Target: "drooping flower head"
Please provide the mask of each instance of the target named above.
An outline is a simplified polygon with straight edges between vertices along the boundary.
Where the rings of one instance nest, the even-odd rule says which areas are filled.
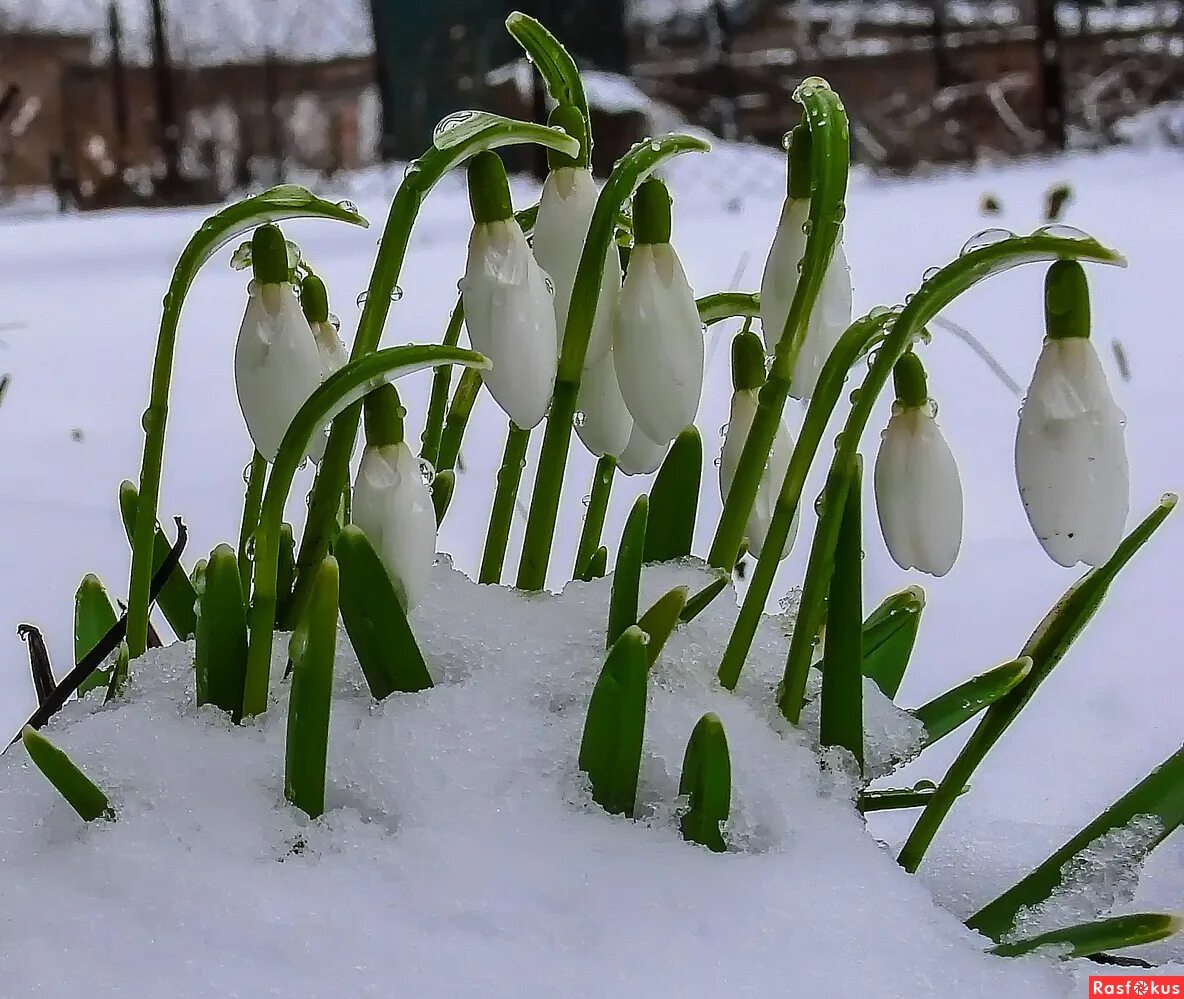
[[[508,182],[500,158],[493,151],[484,151],[471,158],[468,173],[470,202],[474,219],[465,274],[461,284],[466,323],[471,345],[492,361],[492,368],[483,371],[483,379],[494,399],[515,424],[524,430],[535,427],[544,417],[553,391],[557,368],[557,338],[555,313],[548,279],[537,262],[512,212]]]
[[[902,568],[917,570],[942,577],[952,568],[961,546],[963,523],[963,494],[956,461],[938,425],[936,404],[928,396],[926,374],[919,358],[911,350],[905,353],[893,368],[896,397],[887,427],[883,432],[874,470],[874,488],[881,531],[892,559]]]
[[[241,411],[256,448],[269,461],[273,460],[294,415],[321,382],[321,360],[313,334],[291,281],[287,246],[277,225],[263,225],[254,232],[251,257],[254,277],[249,290],[249,298],[235,348],[235,380]]]
[[[1019,491],[1033,531],[1049,556],[1062,566],[1102,564],[1113,554],[1123,535],[1129,507],[1129,468],[1124,434],[1125,416],[1115,401],[1090,336],[1088,286],[1083,268],[1075,261],[1059,261],[1049,266],[1045,286],[1046,337],[1021,411],[1015,446],[1015,463]]]
[[[704,340],[695,299],[676,252],[671,245],[671,200],[664,183],[652,177],[641,184],[634,198],[634,245],[619,299],[613,333],[614,360],[620,392],[639,430],[655,444],[667,444],[683,429],[695,421],[703,384]]]

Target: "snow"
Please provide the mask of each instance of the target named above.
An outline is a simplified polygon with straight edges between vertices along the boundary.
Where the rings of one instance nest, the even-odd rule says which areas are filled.
[[[986,958],[958,922],[1041,860],[1180,745],[1178,655],[1184,631],[1172,574],[1184,551],[1178,515],[1130,565],[1075,648],[978,773],[913,880],[861,830],[840,765],[821,778],[802,738],[770,727],[767,690],[784,661],[784,619],[762,624],[760,661],[731,698],[709,686],[724,625],[708,616],[672,640],[656,686],[644,777],[649,824],[611,820],[588,807],[571,762],[603,638],[604,582],[527,600],[506,591],[473,588],[442,565],[417,627],[444,683],[428,695],[371,706],[347,657],[340,665],[331,744],[331,813],[311,826],[281,804],[283,701],[256,727],[240,730],[193,706],[185,651],[163,651],[137,667],[129,701],[114,708],[74,705],[49,731],[114,795],[119,822],[82,828],[16,748],[0,760],[0,855],[5,872],[4,988],[59,996],[116,994],[133,965],[144,988],[181,995],[367,995],[372,980],[414,995],[564,994],[767,995],[772,983],[804,980],[803,994],[1081,995],[1087,969],[1062,973],[1040,959],[1007,963]],[[13,378],[1,405],[0,622],[41,624],[60,675],[71,656],[72,593],[84,572],[98,572],[116,596],[126,587],[127,548],[115,508],[118,481],[135,476],[159,304],[178,252],[203,216],[194,211],[24,220],[0,227],[6,286],[0,324],[0,370]],[[1182,481],[1180,292],[1175,274],[1184,167],[1175,151],[1150,148],[889,181],[856,174],[849,193],[846,235],[859,310],[900,299],[980,228],[1034,229],[1046,189],[1068,179],[1075,193],[1066,219],[1127,253],[1128,271],[1092,270],[1095,338],[1128,420],[1134,518]],[[925,357],[942,422],[963,473],[967,525],[959,564],[941,581],[901,573],[890,564],[868,505],[866,600],[919,581],[928,592],[918,648],[898,701],[910,706],[1009,658],[1076,573],[1050,564],[1029,532],[1011,472],[1017,400],[961,342],[937,329]],[[246,286],[221,255],[198,277],[182,321],[161,504],[163,521],[180,512],[192,531],[186,565],[236,533],[248,440],[234,401],[231,358]],[[675,240],[698,292],[755,288],[785,185],[779,155],[726,144],[708,157],[686,157],[668,172],[676,195]],[[454,300],[469,222],[463,187],[450,179],[425,205],[384,342],[437,340]],[[737,856],[710,857],[680,842],[670,816],[686,736],[702,711],[718,711],[734,744]],[[1040,267],[996,277],[948,309],[1024,385],[1040,348]],[[466,571],[478,562],[506,421],[483,394],[472,416],[457,492],[439,544]],[[310,221],[285,227],[325,278],[348,335],[378,234]],[[1184,910],[1184,846],[1178,833],[1154,854],[1132,906]],[[728,410],[727,323],[711,328],[708,380],[698,422],[711,460]],[[593,463],[574,441],[552,582],[566,582]],[[23,647],[10,630],[0,691],[0,732],[14,732],[33,704]],[[378,228],[397,175],[372,171],[347,192]],[[885,783],[896,787],[940,776],[962,740],[952,735]],[[604,539],[614,551],[626,511],[647,478],[616,481]],[[715,469],[707,464],[695,551],[705,553],[719,508]],[[774,601],[802,581],[810,517],[778,577]],[[401,382],[416,441],[429,379]],[[913,816],[876,814],[874,837],[899,845]],[[1087,910],[1109,894],[1107,877],[1087,879]],[[647,598],[675,584],[665,569],[646,574]],[[977,205],[986,191],[1000,199],[1004,214],[984,220]],[[1133,374],[1120,380],[1110,343],[1120,341]],[[887,407],[874,415],[864,446],[870,459]],[[1148,950],[1160,960],[1184,957],[1178,941]],[[307,477],[295,488],[288,515],[299,522]],[[536,613],[542,602],[563,609],[561,621]],[[532,188],[516,184],[516,203],[529,204]]]

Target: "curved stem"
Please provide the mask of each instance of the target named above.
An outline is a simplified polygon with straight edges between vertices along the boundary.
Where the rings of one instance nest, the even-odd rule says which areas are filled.
[[[836,442],[831,470],[846,468],[854,458],[875,402],[902,354],[938,312],[967,289],[990,276],[1024,263],[1062,259],[1077,259],[1123,265],[1123,258],[1092,239],[1068,239],[1038,232],[1030,236],[1010,238],[964,254],[923,284],[892,324],[891,330],[880,346],[859,389],[852,396],[853,404]],[[808,605],[803,599],[793,632],[778,704],[786,718],[796,724],[802,707],[815,634],[824,608],[817,600]],[[833,563],[837,531],[831,522],[842,515],[842,503],[831,503],[827,497],[822,508],[812,545],[805,589],[825,589],[822,578],[828,579]]]
[[[259,451],[255,449],[249,469],[239,536],[238,551],[238,562],[242,591],[244,595],[250,592],[251,578],[251,563],[250,540],[257,526],[265,482],[267,461]]]
[[[438,454],[437,472],[453,470],[456,466],[464,436],[474,404],[483,384],[480,373],[474,370],[469,370],[462,374],[450,404],[446,421],[442,432]]]
[[[438,460],[441,436],[448,404],[448,395],[451,379],[451,365],[443,365],[435,368],[423,433],[421,437],[421,457],[435,465]],[[453,346],[457,345],[464,318],[463,301],[458,297],[457,303],[452,312],[441,343],[445,346]]]
[[[575,139],[542,125],[516,121],[481,112],[459,112],[443,120],[435,129],[432,148],[410,165],[395,196],[384,229],[350,358],[355,361],[374,351],[379,343],[420,206],[430,191],[444,175],[476,153],[508,145],[532,142],[575,156],[579,147]],[[290,617],[298,616],[310,589],[318,565],[325,555],[357,435],[361,409],[360,402],[346,409],[333,422],[326,450],[315,479],[297,561],[297,576]]]
[[[303,188],[287,184],[230,206],[208,219],[188,242],[178,261],[165,296],[152,373],[149,403],[141,418],[145,435],[138,494],[137,514],[132,535],[132,555],[128,590],[127,643],[131,659],[143,655],[147,642],[153,549],[175,346],[184,299],[201,266],[225,243],[257,225],[300,217],[322,217],[364,226],[368,223],[355,210],[321,200]]]
[[[275,616],[280,533],[284,507],[295,475],[311,437],[347,401],[360,397],[380,379],[395,377],[443,363],[454,363],[472,367],[488,367],[487,358],[472,351],[433,345],[386,348],[353,361],[332,375],[313,392],[295,415],[282,440],[265,491],[255,545],[254,590],[250,606],[248,658],[243,701],[243,718],[261,713],[267,706]],[[347,407],[352,410],[361,404],[355,401]]]
[[[598,461],[594,474],[587,505],[583,527],[578,545],[573,572],[573,578],[580,578],[580,574],[586,571],[589,560],[599,546],[613,482],[617,466],[617,459],[611,456],[603,456]]]
[[[582,252],[572,292],[554,392],[539,460],[517,580],[519,589],[542,590],[546,579],[580,382],[606,258],[612,242],[619,211],[643,180],[670,158],[685,152],[709,150],[708,143],[690,136],[671,135],[635,146],[616,166],[599,195]]]
[[[810,131],[812,172],[808,238],[801,264],[801,272],[758,408],[743,449],[717,528],[708,558],[711,566],[730,570],[737,560],[748,516],[751,511],[790,387],[794,362],[804,340],[807,324],[829,265],[845,211],[844,204],[849,164],[849,137],[846,115],[836,94],[822,81],[812,77],[800,86],[793,97],[803,104],[804,119]]]
[[[720,292],[698,298],[696,302],[701,322],[707,326],[733,318],[759,318],[760,298],[758,293]]]
[[[478,583],[500,584],[519,486],[525,462],[531,431],[519,428],[511,422],[509,426],[502,463],[497,475],[497,482],[482,560],[479,571]]]

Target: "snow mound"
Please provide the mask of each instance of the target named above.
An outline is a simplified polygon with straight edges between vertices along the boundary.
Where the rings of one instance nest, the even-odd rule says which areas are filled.
[[[237,729],[215,709],[195,707],[190,645],[152,651],[134,666],[128,690],[118,704],[73,703],[48,731],[109,794],[119,820],[84,826],[16,746],[0,762],[0,865],[5,872],[0,978],[8,996],[283,996],[546,997],[775,995],[907,997],[1061,997],[1076,994],[1074,975],[1043,958],[996,959],[868,834],[851,801],[853,787],[841,766],[821,768],[808,731],[787,728],[769,694],[784,665],[786,620],[764,618],[738,696],[721,691],[712,678],[736,609],[726,595],[671,637],[652,675],[638,822],[607,815],[592,803],[575,761],[589,696],[601,664],[610,580],[570,584],[562,594],[527,595],[472,583],[442,558],[414,624],[438,685],[430,691],[372,702],[342,632],[332,717],[327,814],[311,823],[281,797],[286,704],[282,642],[277,642],[273,707],[255,724]],[[720,856],[683,842],[677,832],[677,785],[685,743],[697,719],[710,709],[727,729],[733,766],[733,816],[725,831],[733,852]],[[908,750],[916,735],[905,717],[870,688],[868,726],[889,754]],[[642,607],[676,584],[697,590],[711,578],[699,563],[647,567],[643,579]]]

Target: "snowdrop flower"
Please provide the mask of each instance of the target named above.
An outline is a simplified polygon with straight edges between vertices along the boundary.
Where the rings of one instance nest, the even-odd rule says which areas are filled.
[[[631,433],[628,444],[618,459],[618,467],[625,475],[648,474],[658,470],[670,448],[670,444],[657,444],[651,440],[635,425]]]
[[[665,445],[696,418],[703,381],[704,345],[702,330],[694,296],[677,255],[671,245],[671,199],[662,181],[651,178],[640,186],[634,200],[635,244],[620,294],[613,333],[614,360],[621,394],[638,428],[652,442]]]
[[[349,362],[349,354],[328,311],[327,291],[322,280],[311,272],[302,279],[300,290],[300,299],[302,310],[309,323],[321,361],[321,381],[325,380]],[[327,445],[328,423],[309,443],[308,457],[315,464],[319,464]]]
[[[720,496],[726,501],[739,464],[741,455],[757,411],[759,390],[765,379],[764,354],[760,340],[754,333],[744,331],[734,339],[732,352],[734,393],[719,464]],[[754,557],[759,557],[772,519],[777,499],[792,456],[793,442],[784,423],[779,423],[753,506],[746,524],[746,539]],[[792,548],[798,529],[798,517],[796,512],[780,558],[784,558]]]
[[[607,455],[618,456],[628,447],[634,428],[634,423],[621,395],[615,368],[613,351],[609,350],[599,361],[585,367],[581,378],[574,424],[578,435],[587,449],[598,457]]]
[[[963,495],[956,461],[936,421],[936,406],[927,395],[925,372],[918,357],[910,351],[904,354],[893,369],[897,396],[887,428],[883,432],[874,470],[874,488],[881,531],[892,559],[903,569],[916,569],[935,576],[943,576],[952,568],[962,544]]]
[[[1097,566],[1109,559],[1123,537],[1129,504],[1129,470],[1124,435],[1125,416],[1116,404],[1091,339],[1088,292],[1084,269],[1074,261],[1057,261],[1048,270],[1045,287],[1047,335],[1021,410],[1015,446],[1015,462],[1019,491],[1033,531],[1050,558],[1067,568],[1079,562]]]
[[[558,359],[555,314],[548,279],[537,263],[517,221],[513,217],[505,169],[496,153],[485,151],[474,156],[469,165],[469,189],[474,225],[469,243],[467,267],[461,284],[466,323],[473,348],[488,356],[494,367],[483,372],[483,378],[492,396],[515,424],[524,430],[535,427],[545,415],[554,387]]]
[[[789,190],[765,266],[761,287],[761,315],[762,331],[768,353],[775,353],[782,336],[800,275],[800,268],[806,247],[810,203],[811,147],[808,127],[801,125],[794,129],[790,153]],[[841,227],[801,344],[794,362],[790,393],[794,398],[807,399],[812,395],[822,366],[840,337],[850,324],[852,315],[852,291],[849,266],[844,253]]]
[[[550,171],[544,183],[533,233],[534,257],[555,285],[553,302],[561,350],[574,283],[592,216],[597,202],[598,192],[590,171],[576,160],[554,150],[548,150]],[[609,246],[601,279],[593,324],[585,357],[585,365],[590,365],[601,359],[610,347],[613,315],[621,285],[622,269],[615,245]],[[586,136],[582,114],[573,106],[560,104],[551,115],[550,125],[560,127],[584,143]]]
[[[392,385],[384,384],[366,396],[365,412],[366,443],[354,487],[352,510],[353,522],[364,532],[382,561],[405,611],[417,606],[425,592],[435,556],[437,527],[431,493],[419,459],[403,439],[402,411],[397,393]]]
[[[286,244],[278,227],[267,225],[257,228],[251,245],[254,276],[235,351],[235,380],[240,407],[256,449],[269,461],[273,461],[282,439],[293,417],[321,381],[321,359],[311,330],[289,278]]]

